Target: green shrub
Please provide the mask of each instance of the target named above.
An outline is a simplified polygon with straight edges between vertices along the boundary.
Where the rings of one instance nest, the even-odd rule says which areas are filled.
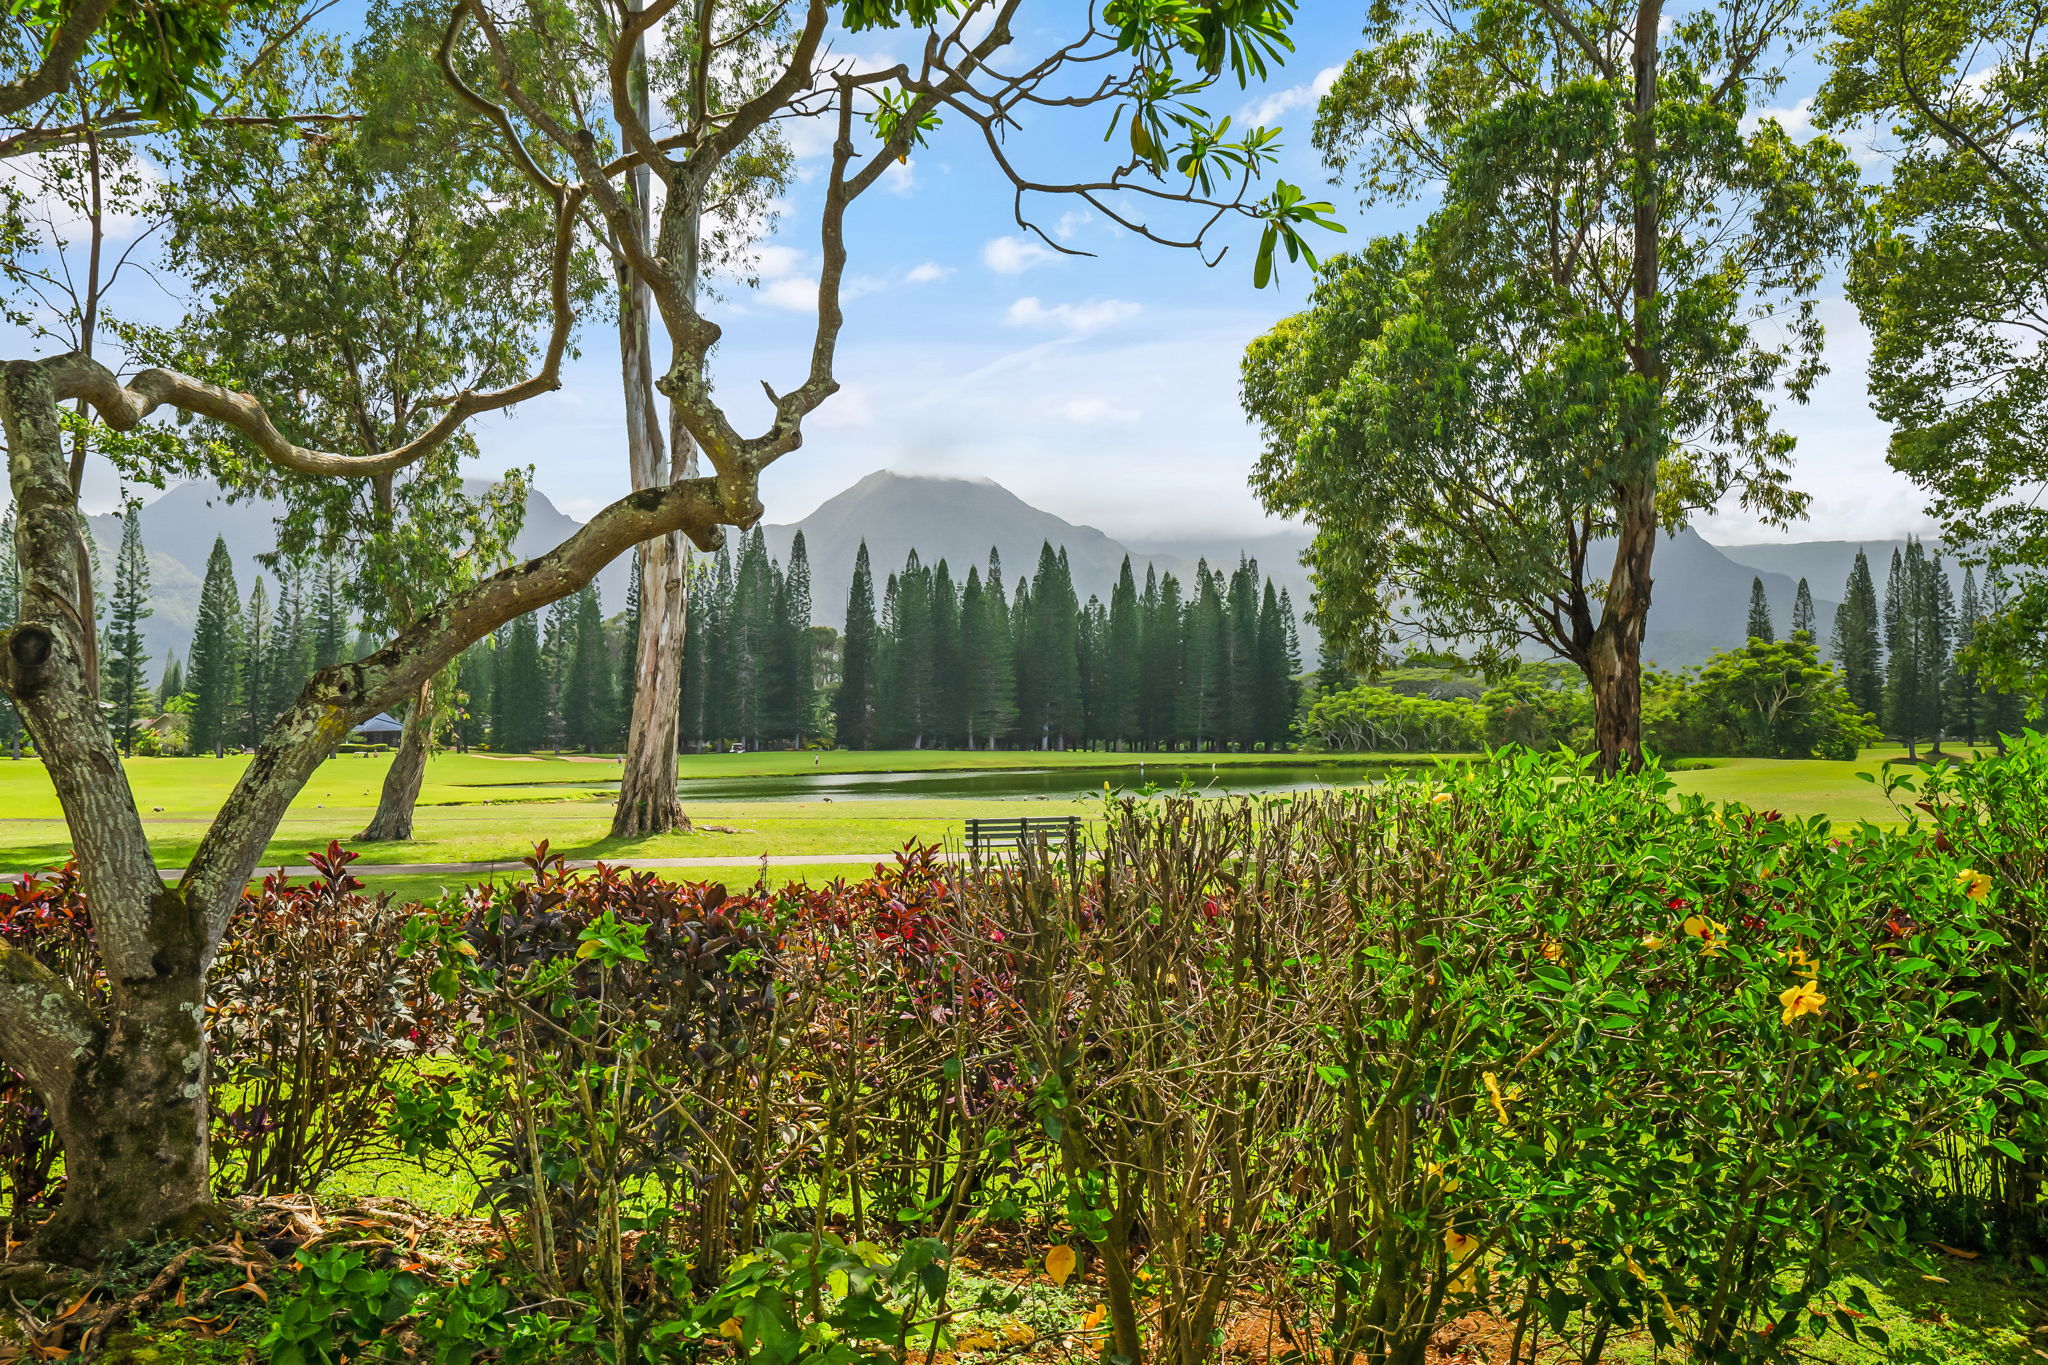
[[[1485,713],[1478,705],[1466,700],[1438,700],[1423,696],[1405,695],[1380,687],[1363,685],[1318,697],[1308,709],[1300,727],[1303,736],[1331,750],[1453,752],[1483,748]]]

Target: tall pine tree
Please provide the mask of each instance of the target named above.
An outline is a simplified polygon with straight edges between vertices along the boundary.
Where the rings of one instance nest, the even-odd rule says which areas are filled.
[[[614,690],[615,673],[611,663],[598,590],[594,582],[573,594],[567,644],[567,663],[562,675],[561,694],[564,737],[569,745],[586,753],[611,747],[617,731],[617,714]]]
[[[150,701],[146,670],[148,659],[140,624],[152,614],[149,605],[150,571],[139,528],[139,501],[129,500],[122,515],[123,529],[113,589],[108,605],[108,620],[102,662],[102,700],[112,732],[124,753],[133,753],[136,723],[144,717]]]
[[[780,580],[781,591],[776,613],[778,682],[783,692],[780,708],[784,725],[794,744],[800,746],[813,727],[817,701],[811,625],[811,575],[805,538],[800,530],[793,537],[788,565]]]
[[[1225,716],[1222,728],[1225,737],[1241,751],[1248,751],[1261,736],[1260,686],[1258,648],[1260,607],[1257,563],[1241,553],[1239,564],[1230,576],[1226,603]]]
[[[1009,734],[1016,721],[1013,653],[1009,634],[1007,605],[1004,599],[999,556],[992,549],[988,576],[985,581],[977,568],[970,568],[961,606],[962,665],[966,696],[964,737],[968,747],[993,748]]]
[[[222,537],[217,536],[208,560],[201,591],[190,658],[189,685],[193,697],[189,748],[194,754],[219,753],[236,740],[239,727],[238,695],[241,670],[240,599],[231,558]]]
[[[1831,655],[1842,671],[1845,689],[1852,703],[1873,716],[1882,714],[1884,707],[1884,665],[1880,632],[1882,621],[1877,595],[1866,554],[1859,548],[1836,615],[1831,645]]]
[[[1776,637],[1767,598],[1760,576],[1753,579],[1749,600],[1746,634],[1750,639],[1766,643],[1773,643]]]
[[[1124,557],[1109,604],[1101,679],[1106,694],[1101,709],[1105,736],[1125,748],[1140,744],[1140,696],[1142,665],[1142,631],[1139,596],[1129,556]]]
[[[1982,696],[1977,672],[1970,662],[1969,648],[1982,615],[1982,606],[1973,567],[1965,566],[1953,637],[1954,653],[1947,684],[1949,697],[1947,709],[1950,730],[1974,747],[1982,731]]]
[[[1802,576],[1797,583],[1791,626],[1794,634],[1805,633],[1811,640],[1816,626],[1816,611],[1814,601],[1807,580]]]
[[[1186,608],[1179,721],[1179,731],[1197,752],[1214,749],[1223,736],[1228,717],[1228,650],[1223,586],[1220,573],[1210,570],[1205,560],[1198,563],[1192,596]]]
[[[516,618],[504,628],[496,666],[497,683],[494,690],[492,745],[501,752],[532,752],[546,744],[548,727],[547,681],[541,658],[540,621],[536,612]]]
[[[863,541],[858,548],[847,605],[839,691],[835,699],[835,728],[838,745],[851,749],[874,748],[877,633],[873,581],[868,549]]]

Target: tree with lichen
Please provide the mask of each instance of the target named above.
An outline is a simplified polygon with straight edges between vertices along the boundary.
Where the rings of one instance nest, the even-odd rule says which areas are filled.
[[[378,438],[325,441],[319,387],[283,384],[258,354],[228,382],[159,364],[123,376],[75,351],[0,365],[0,412],[16,509],[24,610],[0,643],[0,691],[24,714],[73,832],[107,999],[91,1003],[26,952],[0,944],[0,1056],[42,1099],[65,1155],[66,1198],[33,1237],[36,1255],[80,1262],[209,1216],[207,971],[237,903],[292,799],[356,723],[412,700],[485,633],[578,592],[606,563],[644,540],[680,532],[707,550],[760,521],[763,472],[801,445],[807,420],[836,390],[849,211],[946,116],[963,121],[996,167],[1025,195],[1072,199],[1150,239],[1200,248],[1241,224],[1260,235],[1255,271],[1268,277],[1277,252],[1298,255],[1322,209],[1286,185],[1253,197],[1274,152],[1271,132],[1216,127],[1192,102],[1221,81],[1260,78],[1285,46],[1285,6],[1112,4],[1017,31],[1023,0],[814,0],[791,14],[788,41],[741,96],[708,80],[728,35],[758,22],[752,6],[701,3],[699,41],[673,54],[703,68],[681,125],[656,130],[613,99],[621,144],[608,147],[577,113],[585,59],[623,72],[634,46],[676,8],[457,0],[431,44],[418,26],[395,25],[391,40],[410,54],[427,53],[455,99],[415,134],[413,161],[459,169],[472,142],[488,141],[515,171],[503,193],[476,200],[479,211],[538,214],[547,245],[527,257],[519,298],[542,301],[544,317],[508,339],[534,367],[438,373],[411,390],[408,418]],[[165,883],[94,695],[80,560],[84,521],[67,464],[61,406],[78,403],[113,432],[132,432],[162,410],[206,419],[216,437],[191,456],[354,499],[440,460],[476,417],[555,390],[578,315],[579,251],[592,217],[648,294],[671,351],[657,384],[701,454],[707,472],[633,492],[604,508],[553,550],[491,574],[482,564],[404,619],[372,619],[383,645],[316,673],[268,729],[174,883]],[[709,356],[726,331],[708,312],[688,242],[725,167],[769,121],[812,115],[836,134],[815,182],[818,289],[812,343],[795,383],[769,390],[766,424],[749,435],[710,384]],[[1060,186],[1019,165],[1019,125],[1093,114],[1126,133],[1132,152],[1115,174]],[[915,58],[870,70],[831,54],[829,33],[903,30]],[[312,292],[315,273],[293,271],[298,245],[260,239],[242,268]],[[639,165],[651,171],[662,200],[651,229],[627,202],[620,179]],[[397,246],[373,231],[356,244],[366,260]],[[575,40],[534,45],[528,36],[569,25]],[[220,174],[235,184],[246,168],[224,160]],[[1166,224],[1179,212],[1194,224],[1182,235]]]

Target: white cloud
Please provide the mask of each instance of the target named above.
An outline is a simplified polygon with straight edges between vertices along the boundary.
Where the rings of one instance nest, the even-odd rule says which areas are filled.
[[[1078,304],[1068,303],[1045,306],[1033,295],[1015,300],[1005,314],[1005,323],[1015,326],[1053,326],[1077,334],[1085,334],[1135,319],[1142,311],[1142,306],[1129,300],[1103,299]]]
[[[982,260],[985,266],[999,274],[1014,275],[1056,258],[1058,254],[1041,242],[1020,236],[999,236],[986,243],[982,252]]]
[[[1801,141],[1814,133],[1813,114],[1813,98],[1807,97],[1790,106],[1761,108],[1744,119],[1745,131],[1749,131],[1765,120],[1776,121],[1790,137]]]
[[[949,277],[956,272],[953,267],[927,261],[911,268],[905,276],[906,282],[913,284],[923,284],[937,282]]]
[[[1138,422],[1142,414],[1136,410],[1116,405],[1105,399],[1097,398],[1076,398],[1059,404],[1054,410],[1057,415],[1078,425],[1127,424]]]
[[[917,162],[914,157],[891,164],[881,177],[880,184],[885,191],[899,197],[913,194],[919,183],[916,171]]]
[[[1053,229],[1053,235],[1062,242],[1070,242],[1083,227],[1095,220],[1093,214],[1085,211],[1074,211],[1070,210],[1062,214]]]
[[[1331,89],[1342,68],[1337,65],[1320,70],[1309,82],[1268,93],[1245,107],[1241,114],[1241,121],[1256,126],[1270,125],[1289,112],[1315,104]]]
[[[748,254],[753,268],[752,273],[764,280],[780,279],[796,273],[803,265],[804,253],[798,249],[780,245],[764,244],[753,247]]]
[[[792,276],[766,282],[759,292],[760,300],[772,307],[793,311],[809,311],[816,308],[818,295],[818,282],[815,277]]]
[[[867,385],[856,382],[847,382],[821,406],[810,420],[812,425],[823,430],[849,431],[872,427],[877,417],[873,390]]]
[[[1745,134],[1752,133],[1765,119],[1778,123],[1789,137],[1796,141],[1810,140],[1820,132],[1814,121],[1814,100],[1810,96],[1788,106],[1762,108],[1743,118],[1742,129]],[[1829,130],[1861,164],[1872,164],[1884,158],[1882,131],[1875,123],[1865,122]]]

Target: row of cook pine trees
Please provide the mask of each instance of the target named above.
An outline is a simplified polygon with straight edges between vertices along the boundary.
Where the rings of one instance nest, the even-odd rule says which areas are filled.
[[[1829,655],[1841,671],[1844,689],[1854,704],[1874,717],[1884,732],[1913,751],[1925,741],[1938,752],[1944,738],[1973,743],[2019,731],[2025,719],[2025,698],[1984,684],[1971,662],[1968,648],[1979,624],[2004,612],[2008,590],[2002,576],[1992,571],[1980,584],[1973,567],[1965,567],[1959,594],[1937,551],[1931,553],[1915,538],[1894,549],[1881,598],[1866,554],[1859,548],[1830,632]],[[1746,634],[1753,639],[1771,643],[1777,635],[1760,578],[1752,583]],[[1815,634],[1815,606],[1806,579],[1798,581],[1791,625],[1793,633]]]
[[[1149,566],[1141,591],[1126,556],[1109,602],[1078,599],[1066,552],[1045,543],[1034,574],[1006,590],[998,551],[957,582],[944,559],[928,567],[913,550],[877,593],[865,543],[856,553],[833,709],[835,742],[848,748],[967,747],[1279,750],[1289,743],[1297,699],[1298,644],[1292,602],[1245,557],[1228,575],[1201,562],[1189,587]]]
[[[926,566],[915,552],[877,587],[864,543],[856,554],[844,634],[813,625],[808,551],[799,533],[786,566],[773,560],[758,529],[733,551],[697,559],[693,572],[680,731],[686,746],[839,744],[847,747],[1284,748],[1297,704],[1298,647],[1292,602],[1247,559],[1228,574],[1199,565],[1191,587],[1148,570],[1141,590],[1127,560],[1108,603],[1078,599],[1065,553],[1043,545],[1035,573],[1006,587],[998,553],[957,581],[945,560]],[[219,753],[251,746],[316,669],[362,652],[335,563],[279,557],[242,592],[226,544],[217,539],[206,568],[190,654],[165,659],[154,687],[139,625],[149,614],[148,562],[130,515],[116,574],[105,592],[103,691],[111,725],[132,747],[144,719],[174,712],[184,723],[151,737],[156,752]],[[620,746],[632,703],[637,585],[619,614],[606,617],[595,585],[513,622],[463,654],[451,686],[438,687],[441,738],[464,748],[611,750]],[[12,711],[0,703],[0,746],[15,748],[23,735]],[[0,612],[10,606],[11,577],[0,570]]]
[[[1191,587],[1149,570],[1141,590],[1127,561],[1109,602],[1078,599],[1065,553],[1043,545],[1035,573],[1006,588],[998,553],[957,580],[945,560],[927,566],[915,551],[878,585],[864,543],[856,553],[844,633],[813,625],[809,553],[799,532],[786,565],[775,561],[758,529],[735,548],[696,560],[687,626],[680,734],[685,747],[838,745],[851,748],[964,747],[1283,748],[1289,740],[1297,698],[1298,643],[1293,604],[1249,559],[1227,575],[1201,564]],[[466,701],[457,730],[464,741],[510,751],[555,747],[601,750],[616,747],[632,702],[635,592],[620,617],[602,619],[592,587],[550,609],[512,623],[463,658],[458,695]]]

